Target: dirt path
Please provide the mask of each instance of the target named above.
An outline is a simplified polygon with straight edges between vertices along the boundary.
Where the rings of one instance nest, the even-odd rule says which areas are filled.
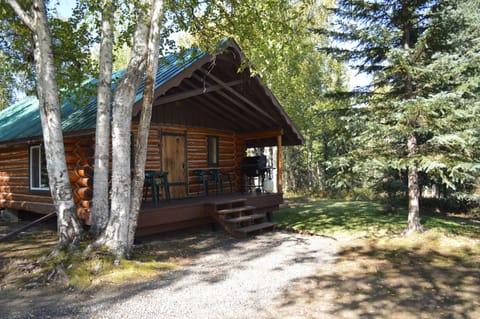
[[[55,291],[51,288],[24,290],[5,289],[1,292],[0,303],[5,318],[168,318],[271,318],[272,310],[286,288],[307,277],[314,275],[319,266],[329,267],[333,265],[336,243],[330,238],[289,233],[279,231],[243,240],[234,239],[222,232],[203,231],[185,232],[173,235],[149,239],[148,245],[158,245],[159,250],[167,247],[180,257],[184,265],[177,270],[169,272],[154,282],[130,284],[93,291]]]
[[[402,244],[400,237],[386,240],[313,236],[279,232],[244,240],[233,239],[224,233],[205,230],[190,231],[148,238],[145,244],[152,245],[174,257],[181,268],[166,273],[156,280],[145,283],[131,283],[89,291],[68,291],[47,287],[40,289],[22,290],[0,287],[0,313],[2,318],[215,318],[257,318],[262,319],[285,318],[315,318],[330,319],[337,318],[406,319],[417,318],[480,319],[480,241],[476,239],[449,237],[434,232],[419,236],[416,240]],[[39,246],[29,246],[22,251],[27,254],[38,252]],[[9,254],[0,251],[0,261]]]

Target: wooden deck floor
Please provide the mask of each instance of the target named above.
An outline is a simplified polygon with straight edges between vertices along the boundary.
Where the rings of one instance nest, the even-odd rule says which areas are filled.
[[[168,201],[161,201],[156,208],[152,200],[147,200],[143,202],[139,217],[136,236],[143,236],[168,231],[214,223],[209,213],[207,208],[209,204],[229,201],[239,199],[245,199],[247,204],[256,207],[258,213],[272,212],[278,210],[279,206],[283,201],[283,197],[282,193],[268,194],[244,193],[226,193],[226,194],[180,199],[175,199]]]

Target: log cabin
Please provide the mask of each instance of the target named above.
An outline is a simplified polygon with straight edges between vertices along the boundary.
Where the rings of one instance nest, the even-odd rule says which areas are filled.
[[[170,55],[161,59],[156,80],[155,94],[148,146],[146,172],[163,174],[161,181],[148,177],[136,235],[145,235],[215,222],[222,225],[231,235],[241,236],[272,228],[271,212],[277,210],[282,201],[282,146],[303,144],[303,138],[276,98],[257,75],[253,75],[248,68],[241,68],[244,57],[235,40],[227,40],[215,54],[192,49],[181,55]],[[46,214],[55,211],[48,185],[37,99],[28,97],[0,112],[0,207]],[[96,113],[96,101],[92,97],[87,104],[80,107],[68,101],[62,104],[62,120],[66,158],[78,216],[88,225],[91,211]],[[246,184],[253,177],[245,175],[246,148],[276,146],[276,193],[262,191],[261,183],[253,189]],[[132,137],[136,132],[142,97],[142,85],[138,91],[133,110]],[[271,168],[261,167],[254,169],[253,176],[263,174]]]

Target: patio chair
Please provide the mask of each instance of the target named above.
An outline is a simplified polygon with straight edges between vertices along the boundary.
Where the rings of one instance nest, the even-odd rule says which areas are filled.
[[[208,178],[208,171],[206,170],[194,170],[194,174],[199,178],[200,182],[203,186],[204,188],[205,196],[208,196],[209,187],[209,183],[215,182],[215,180],[212,180]]]
[[[170,199],[170,194],[168,178],[168,172],[162,171],[154,171],[147,170],[145,173],[144,200],[148,194],[148,190],[150,187],[152,194],[152,198],[156,208],[158,205],[162,188],[165,194],[165,198],[168,202]]]
[[[223,186],[224,182],[228,182],[230,186],[230,192],[233,192],[233,190],[230,175],[229,173],[222,172],[221,170],[217,169],[212,169],[211,168],[210,173],[212,175],[216,185],[217,191],[217,193],[223,193]]]

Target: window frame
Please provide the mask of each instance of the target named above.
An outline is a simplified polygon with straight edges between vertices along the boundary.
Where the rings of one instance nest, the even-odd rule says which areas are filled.
[[[208,166],[219,166],[219,136],[213,135],[207,135],[207,160]],[[213,146],[215,150],[214,154],[212,154],[212,148]]]
[[[37,144],[35,145],[30,145],[29,148],[29,189],[32,191],[50,191],[50,188],[48,184],[48,174],[46,166],[46,160],[44,154],[45,153],[44,148],[42,144]],[[42,186],[42,172],[47,174],[47,186]],[[38,175],[38,179],[35,184],[34,179]],[[38,156],[35,160],[34,158],[38,153]],[[36,162],[33,161],[36,160]]]

